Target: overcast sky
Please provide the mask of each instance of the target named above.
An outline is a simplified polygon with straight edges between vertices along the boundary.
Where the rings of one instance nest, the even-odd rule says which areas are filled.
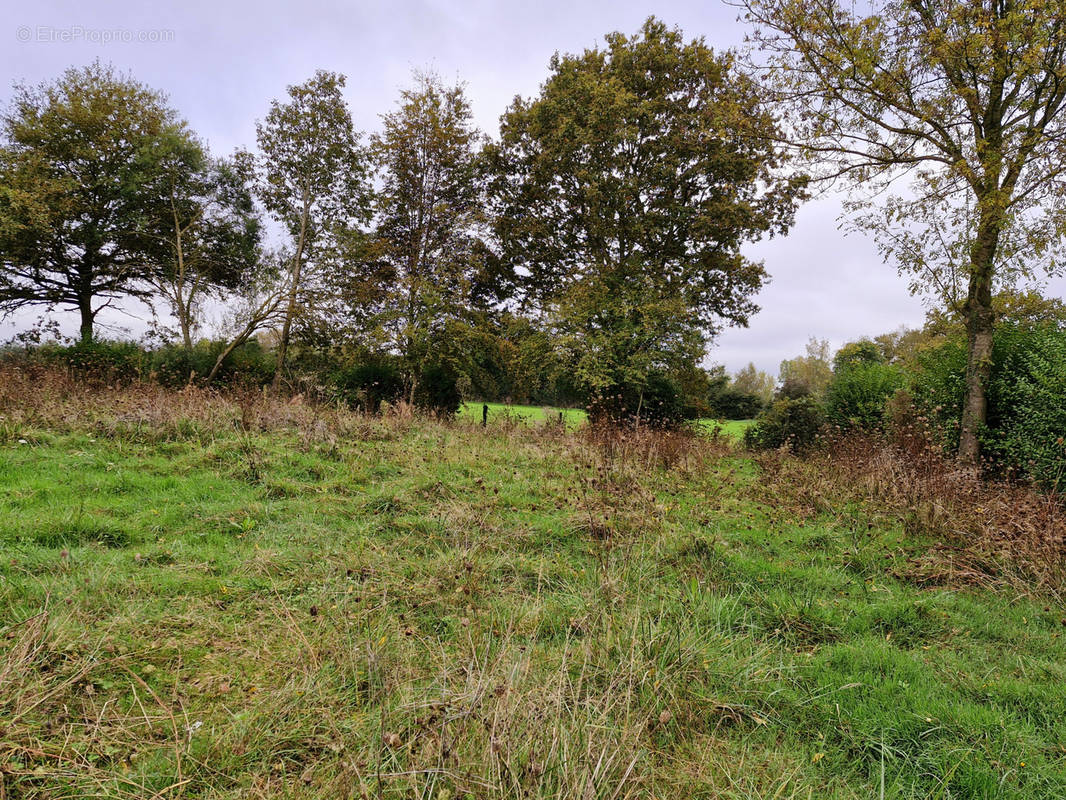
[[[357,127],[368,131],[377,128],[379,114],[391,108],[413,69],[432,68],[449,78],[465,80],[479,126],[494,136],[500,115],[515,95],[532,96],[547,75],[548,60],[555,51],[576,52],[600,44],[608,31],[635,32],[650,13],[719,49],[741,46],[745,30],[735,9],[715,0],[659,0],[655,4],[617,0],[414,0],[329,2],[318,0],[146,3],[142,0],[70,2],[0,0],[4,30],[0,29],[0,100],[7,103],[12,83],[52,80],[68,67],[102,59],[168,95],[171,103],[218,154],[254,144],[254,121],[263,116],[271,99],[283,96],[287,85],[302,82],[318,68],[342,72],[348,77],[347,96]],[[830,199],[809,203],[800,212],[789,236],[749,247],[749,254],[764,261],[772,281],[757,298],[763,309],[746,328],[727,331],[719,339],[709,358],[735,371],[750,361],[775,374],[781,359],[801,353],[809,336],[829,339],[833,345],[921,322],[924,310],[891,265],[883,264],[870,240],[838,231],[839,204]],[[0,339],[11,336],[11,321],[0,326]]]

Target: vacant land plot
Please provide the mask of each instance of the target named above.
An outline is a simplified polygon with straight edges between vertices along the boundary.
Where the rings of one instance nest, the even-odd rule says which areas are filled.
[[[931,546],[905,518],[863,500],[777,496],[757,464],[727,443],[673,436],[597,441],[554,428],[364,418],[287,405],[158,394],[74,395],[52,410],[2,406],[0,458],[0,797],[771,798],[1060,798],[1066,795],[1066,618],[1054,596],[1002,586],[915,580],[907,567]]]

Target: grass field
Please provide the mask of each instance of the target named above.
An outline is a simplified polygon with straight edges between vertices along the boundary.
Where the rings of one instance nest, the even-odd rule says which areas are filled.
[[[710,441],[647,437],[605,446],[549,427],[506,426],[323,415],[302,407],[266,408],[190,398],[75,398],[53,411],[21,409],[11,389],[0,425],[0,797],[583,798],[1066,798],[1066,618],[1054,594],[914,580],[907,566],[934,544],[909,521],[871,502],[804,494],[808,488],[775,482],[747,454]]]
[[[489,409],[488,416],[489,421],[496,422],[506,419],[512,419],[534,424],[543,424],[547,422],[555,422],[561,413],[569,428],[575,428],[587,420],[587,413],[582,409],[572,408],[568,409],[504,404],[500,403],[464,403],[460,410],[460,419],[472,421],[482,421],[483,405],[487,405]],[[721,434],[737,440],[741,439],[746,428],[751,424],[752,420],[724,420],[702,419],[697,422],[700,428],[709,431],[720,430]]]
[[[481,422],[484,404],[490,408],[488,417],[491,422],[497,422],[508,418],[534,424],[543,424],[547,422],[556,422],[561,413],[568,427],[575,427],[586,421],[587,415],[583,409],[575,408],[564,409],[548,407],[513,405],[498,403],[463,403],[459,413],[460,419]]]

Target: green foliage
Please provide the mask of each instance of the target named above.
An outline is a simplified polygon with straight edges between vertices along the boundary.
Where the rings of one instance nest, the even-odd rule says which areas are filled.
[[[709,371],[699,366],[691,365],[671,372],[669,376],[676,385],[682,407],[681,414],[682,418],[690,420],[704,418],[710,415],[710,398],[720,378],[719,373],[714,370]]]
[[[874,341],[867,339],[863,339],[846,344],[838,350],[833,359],[833,373],[838,373],[856,365],[875,364],[883,363],[885,358],[880,347]]]
[[[916,407],[936,423],[948,447],[957,446],[959,423],[965,391],[965,377],[967,361],[967,346],[963,336],[956,335],[944,339],[938,344],[926,348],[916,354],[912,386],[912,394]]]
[[[458,411],[462,402],[462,397],[459,387],[459,379],[455,372],[443,364],[429,363],[422,369],[413,394],[414,404],[418,407],[441,416],[454,416]]]
[[[845,428],[855,427],[867,430],[880,429],[884,423],[886,402],[906,383],[902,370],[895,366],[883,364],[878,360],[850,359],[839,365],[827,389],[825,403],[828,421]]]
[[[1036,328],[1011,326],[1000,327],[994,338],[988,400],[987,424],[979,432],[989,466],[1020,471],[1029,475],[1046,487],[1061,489],[1066,467],[1066,450],[1062,447],[1061,438],[1066,431],[1066,334],[1054,324]],[[957,335],[921,353],[913,383],[913,393],[917,406],[936,422],[947,446],[956,443],[965,389],[966,342]]]
[[[589,418],[593,423],[629,426],[636,424],[662,428],[676,427],[685,420],[685,410],[680,387],[675,379],[663,372],[653,372],[644,386],[626,384],[610,387],[589,397],[586,404]]]
[[[930,293],[965,314],[970,365],[957,455],[975,467],[980,455],[980,430],[991,384],[989,344],[996,324],[993,291],[1023,279],[1061,273],[1066,246],[1062,225],[1066,204],[1061,177],[1061,144],[1066,134],[1066,97],[1060,77],[1066,69],[1066,36],[1060,4],[1043,0],[1013,0],[1009,2],[884,2],[843,4],[827,0],[744,0],[756,45],[766,48],[768,58],[757,66],[780,100],[779,111],[794,123],[785,128],[791,144],[823,179],[849,182],[860,190],[844,219],[850,228],[873,232],[883,256],[911,275],[911,291]]]
[[[37,87],[19,86],[2,122],[0,158],[0,314],[28,306],[73,308],[79,312],[81,339],[92,339],[95,316],[110,301],[150,296],[150,283],[165,255],[159,238],[146,222],[168,203],[170,193],[166,165],[174,152],[194,146],[190,132],[160,94],[98,62],[85,68],[68,70],[57,81]]]
[[[371,191],[369,182],[370,164],[342,93],[346,80],[343,75],[318,69],[313,77],[301,84],[287,87],[288,102],[273,101],[264,121],[257,124],[257,141],[259,148],[259,196],[268,211],[287,229],[292,241],[292,255],[287,267],[288,288],[277,352],[276,381],[285,368],[290,331],[306,291],[305,265],[312,253],[327,250],[350,229],[369,220]]]
[[[780,397],[793,399],[809,395],[817,398],[821,398],[832,377],[832,369],[829,356],[829,344],[827,340],[819,340],[813,337],[807,342],[805,355],[785,360],[780,364],[780,378],[781,386],[776,394]]]
[[[499,345],[503,371],[506,376],[507,390],[499,395],[502,400],[509,397],[512,401],[566,407],[580,405],[584,398],[573,371],[549,333],[526,318],[507,313],[501,320],[499,334]]]
[[[79,373],[83,379],[96,382],[115,383],[128,383],[144,375],[147,361],[145,352],[133,342],[98,340],[82,340],[68,347],[46,347],[41,350],[46,360],[61,364]]]
[[[797,453],[807,450],[814,445],[826,422],[825,413],[821,405],[809,397],[801,397],[794,399],[785,398],[775,401],[745,432],[744,440],[746,445],[755,449],[775,449],[785,446]]]
[[[709,410],[712,415],[721,419],[736,420],[748,420],[754,418],[765,409],[773,397],[775,380],[769,374],[756,368],[754,364],[749,362],[747,366],[738,371],[731,380],[721,371],[718,381],[712,385],[709,395]]]
[[[393,403],[403,396],[404,385],[402,375],[394,363],[372,362],[355,365],[339,371],[333,376],[333,382],[346,402],[369,413],[378,413],[383,402]]]
[[[382,116],[383,131],[372,138],[371,152],[382,181],[375,194],[375,240],[380,303],[368,324],[391,348],[403,354],[411,374],[417,374],[425,360],[437,351],[432,340],[441,338],[441,327],[469,316],[473,304],[472,292],[486,252],[477,230],[484,221],[483,174],[477,157],[482,136],[473,124],[471,107],[461,82],[447,87],[438,75],[416,74],[416,87],[403,90],[396,110]]]
[[[792,400],[811,397],[813,396],[810,384],[802,378],[797,376],[789,376],[783,380],[781,386],[777,388],[774,395],[775,399],[785,399]]]
[[[1053,327],[1033,332],[1010,330],[1001,333],[1007,355],[1001,379],[996,387],[997,415],[989,419],[998,425],[988,450],[1008,463],[1018,465],[1043,486],[1053,491],[1066,491],[1066,343],[1066,333]]]
[[[163,385],[174,387],[183,386],[191,380],[195,381],[202,380],[211,373],[219,357],[229,346],[225,340],[199,340],[190,348],[175,344],[163,346],[146,354],[149,372]],[[228,353],[216,373],[215,379],[218,383],[247,386],[263,386],[270,382],[274,368],[274,356],[254,339],[248,339]]]
[[[710,410],[713,415],[720,418],[732,420],[740,420],[753,419],[764,409],[765,405],[759,396],[741,391],[734,387],[730,386],[712,397]]]
[[[193,381],[202,381],[215,365],[218,357],[229,345],[224,340],[200,340],[190,350],[179,344],[166,344],[154,349],[146,349],[135,342],[95,339],[66,346],[50,343],[32,347],[6,350],[5,359],[16,363],[57,365],[78,373],[80,378],[95,383],[126,384],[136,380],[153,380],[165,386],[179,388]],[[247,386],[262,386],[269,382],[273,373],[274,355],[252,338],[234,349],[227,355],[218,371],[217,380],[220,384]]]
[[[191,136],[171,137],[168,154],[161,166],[166,193],[162,203],[150,211],[150,224],[163,246],[159,269],[151,280],[178,323],[184,346],[191,348],[194,333],[200,323],[203,303],[208,298],[220,298],[246,281],[260,259],[260,218],[253,201],[247,175],[240,162],[212,159],[204,145]]]
[[[749,364],[737,372],[733,377],[730,383],[731,387],[740,393],[754,395],[762,405],[766,405],[772,400],[775,389],[776,381],[771,375],[764,371],[757,369],[753,362],[749,362]]]
[[[777,128],[754,84],[735,68],[730,55],[716,55],[702,39],[686,42],[681,32],[651,18],[634,37],[615,32],[606,38],[606,48],[552,57],[550,74],[535,99],[517,99],[502,119],[500,143],[485,148],[493,176],[490,187],[503,259],[524,273],[519,294],[542,310],[580,386],[590,395],[638,394],[656,372],[676,373],[699,362],[709,336],[726,324],[743,324],[756,309],[751,297],[763,285],[763,265],[743,257],[743,244],[789,227],[804,180],[782,169],[784,157],[774,143]]]

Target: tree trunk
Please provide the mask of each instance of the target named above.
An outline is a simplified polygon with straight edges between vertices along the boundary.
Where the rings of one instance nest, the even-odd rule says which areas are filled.
[[[191,336],[191,324],[188,312],[183,306],[179,311],[178,319],[184,346],[186,353],[191,353],[193,348]]]
[[[294,259],[286,311],[279,340],[275,373],[271,387],[276,391],[279,390],[286,359],[292,320],[295,313],[302,270],[303,253],[306,245],[307,229],[309,221],[310,203],[308,192],[305,190],[303,194],[303,205],[300,230]]]
[[[982,221],[973,248],[971,262],[971,273],[965,310],[968,344],[968,359],[965,380],[965,393],[961,417],[958,461],[969,468],[977,468],[980,460],[979,433],[987,418],[987,391],[991,373],[991,359],[995,318],[992,306],[992,278],[999,235],[999,225],[993,221]]]
[[[172,213],[175,231],[175,239],[178,273],[174,288],[174,294],[176,302],[177,314],[186,353],[191,353],[192,348],[191,335],[191,295],[187,304],[184,293],[186,273],[185,266],[181,224],[172,187],[171,198]]]
[[[79,298],[78,306],[80,314],[80,340],[84,343],[88,343],[92,341],[94,337],[94,319],[95,315],[92,309],[92,300],[91,296],[84,296]]]
[[[243,336],[238,336],[224,349],[217,358],[211,370],[205,379],[205,383],[209,384],[214,380],[224,361],[237,347],[245,341],[249,337]]]

